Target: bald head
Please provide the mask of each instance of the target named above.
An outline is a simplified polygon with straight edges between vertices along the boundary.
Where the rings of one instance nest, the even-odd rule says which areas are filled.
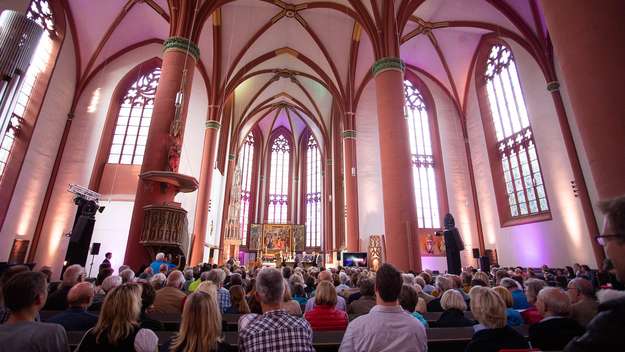
[[[323,281],[327,281],[332,282],[333,280],[331,272],[327,271],[323,271],[318,274],[318,278],[319,282]]]
[[[536,306],[541,314],[546,317],[551,316],[568,316],[570,309],[570,302],[569,298],[565,292],[559,288],[553,287],[545,287],[538,294]]]
[[[95,293],[94,288],[92,284],[88,282],[80,282],[73,286],[69,291],[67,297],[68,305],[71,307],[76,307],[87,308],[92,302]]]
[[[567,288],[567,294],[569,297],[571,305],[584,299],[595,299],[595,295],[594,290],[592,284],[589,280],[582,278],[575,278],[568,283]]]

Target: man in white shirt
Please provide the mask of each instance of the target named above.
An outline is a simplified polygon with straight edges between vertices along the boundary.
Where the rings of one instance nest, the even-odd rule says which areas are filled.
[[[363,315],[350,322],[342,341],[339,351],[344,352],[358,351],[385,352],[396,352],[409,351],[423,352],[427,351],[427,338],[425,326],[402,308],[397,301],[402,287],[403,281],[399,271],[389,264],[385,264],[380,267],[376,275],[375,291],[377,305],[370,310],[369,314]]]

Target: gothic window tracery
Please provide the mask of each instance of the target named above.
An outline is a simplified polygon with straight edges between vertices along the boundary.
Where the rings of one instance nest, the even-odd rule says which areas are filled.
[[[34,85],[39,77],[46,69],[50,61],[53,44],[53,38],[56,36],[52,10],[47,0],[33,0],[30,5],[26,13],[27,17],[35,21],[44,29],[44,33],[40,40],[33,56],[32,61],[24,77],[22,86],[18,94],[17,101],[13,110],[7,117],[8,121],[1,125],[6,127],[0,142],[0,179],[4,176],[5,168],[10,156],[15,140],[19,133],[24,120],[24,116],[32,94]]]
[[[238,163],[241,171],[241,191],[240,214],[241,236],[242,244],[246,243],[250,212],[250,206],[252,202],[252,186],[253,164],[255,148],[255,139],[253,134],[251,131],[246,137],[240,150]]]
[[[143,160],[144,153],[154,105],[154,100],[156,91],[160,77],[161,71],[159,66],[149,72],[141,75],[129,88],[125,95],[122,99],[108,159],[108,163],[141,165]]]
[[[413,184],[415,196],[418,223],[420,228],[440,228],[440,214],[435,169],[437,165],[432,146],[432,139],[429,119],[425,103],[422,95],[413,85],[409,80],[405,80],[404,85],[405,101],[405,110],[410,139],[410,150],[412,158],[413,172]]]
[[[321,246],[322,206],[322,195],[321,154],[316,140],[311,133],[307,140],[306,147],[306,191],[305,195],[306,219],[306,246],[309,247]]]
[[[538,159],[534,138],[521,88],[516,64],[510,49],[502,44],[495,44],[490,49],[484,72],[486,91],[496,139],[496,147],[503,174],[508,208],[510,218],[523,217],[549,212],[549,208],[542,174]]]
[[[288,219],[289,198],[290,176],[290,160],[291,146],[289,140],[285,137],[283,133],[279,133],[270,146],[270,171],[269,188],[267,212],[267,219],[268,223],[287,223]]]

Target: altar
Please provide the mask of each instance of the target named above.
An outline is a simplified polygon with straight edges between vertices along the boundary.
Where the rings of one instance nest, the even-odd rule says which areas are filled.
[[[250,231],[250,249],[258,251],[257,257],[264,266],[280,266],[291,262],[294,266],[296,253],[305,250],[305,225],[281,224],[252,224]]]

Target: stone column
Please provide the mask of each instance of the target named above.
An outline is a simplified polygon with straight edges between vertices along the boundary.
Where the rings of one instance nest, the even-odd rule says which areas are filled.
[[[216,155],[216,142],[219,137],[219,130],[221,126],[219,122],[214,120],[207,120],[204,139],[203,156],[201,167],[197,199],[193,232],[194,237],[192,250],[189,264],[194,265],[202,263],[204,255],[204,248],[208,218],[209,205],[211,193],[212,178]]]
[[[418,246],[412,255],[414,268],[410,268],[411,263],[408,243],[417,240],[417,218],[414,191],[412,181],[412,171],[409,141],[409,135],[405,120],[404,105],[404,64],[399,58],[387,57],[379,60],[372,66],[372,71],[375,77],[379,134],[383,203],[384,209],[386,261],[396,266],[399,270],[406,271],[410,269],[421,271],[420,256]]]
[[[346,250],[355,252],[359,251],[359,231],[358,208],[357,166],[356,159],[356,130],[345,129],[343,133],[344,169],[345,184],[346,216]]]
[[[171,37],[165,41],[161,71],[161,75],[155,96],[154,107],[140,174],[150,171],[170,171],[177,172],[176,162],[172,162],[172,151],[181,146],[183,137],[189,98],[196,61],[199,56],[199,50],[196,45],[181,37]],[[146,181],[139,179],[126,249],[124,264],[129,265],[135,270],[152,260],[145,249],[139,242],[143,224],[144,206],[172,202],[177,191],[174,187],[167,186],[151,181]],[[176,98],[181,85],[183,81],[184,98],[181,105],[178,124],[172,124],[176,116]]]
[[[582,0],[541,0],[550,37],[553,42],[556,60],[562,72],[561,82],[567,87],[577,127],[581,136],[583,149],[588,159],[594,184],[600,200],[625,194],[625,138],[625,106],[621,102],[625,93],[625,28],[623,21],[625,10],[625,2],[621,0],[590,1]]]

